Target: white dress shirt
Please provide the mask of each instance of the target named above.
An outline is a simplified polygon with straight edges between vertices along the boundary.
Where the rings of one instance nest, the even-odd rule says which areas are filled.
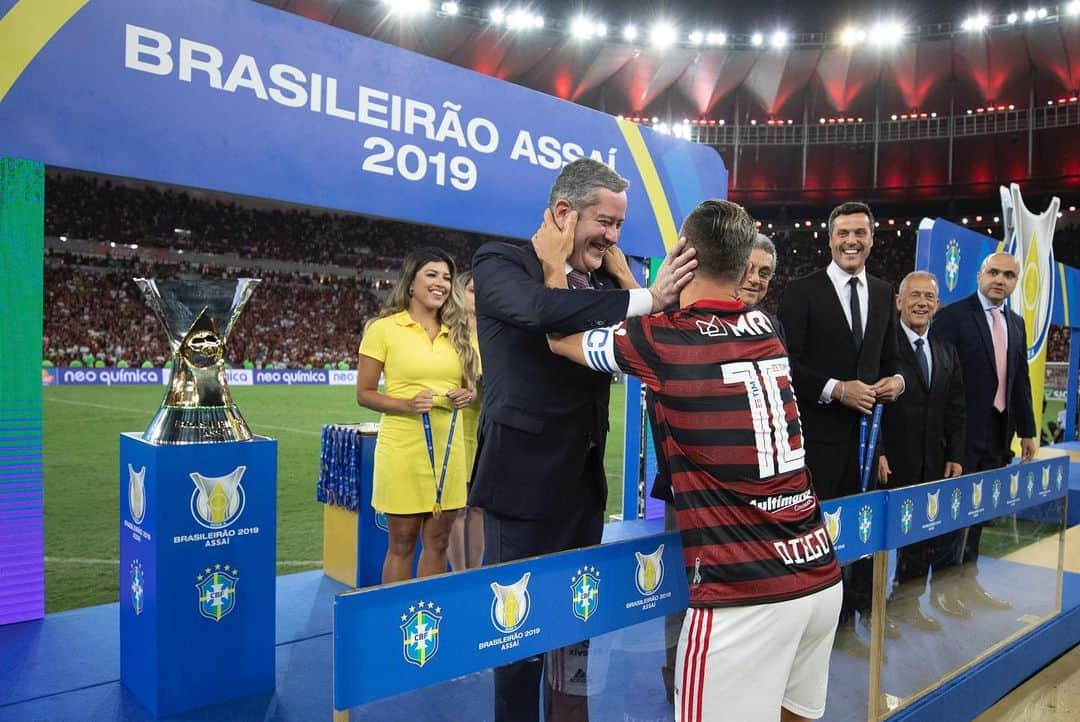
[[[1004,302],[996,305],[985,296],[981,292],[977,290],[977,296],[984,310],[984,319],[987,324],[992,340],[994,332],[994,319],[988,311],[992,308],[997,309],[995,313],[999,313],[1002,320],[1003,328],[1005,332],[1006,342],[1008,338],[1008,326],[1004,312],[1005,307]]]

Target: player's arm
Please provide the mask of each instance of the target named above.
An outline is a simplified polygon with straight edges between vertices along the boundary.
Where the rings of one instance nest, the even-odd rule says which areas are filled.
[[[621,325],[594,329],[584,332],[560,336],[551,334],[547,336],[550,350],[555,354],[602,373],[615,373],[621,370],[616,360],[614,344],[615,332]]]

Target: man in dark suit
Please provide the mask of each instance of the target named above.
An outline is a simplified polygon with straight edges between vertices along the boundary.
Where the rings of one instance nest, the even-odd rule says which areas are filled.
[[[868,205],[850,201],[833,209],[828,220],[829,244],[833,261],[825,268],[790,282],[784,290],[779,316],[785,332],[794,385],[803,426],[806,458],[818,495],[823,501],[861,492],[858,454],[859,419],[871,413],[876,402],[891,402],[903,393],[905,382],[898,365],[894,293],[887,283],[867,274],[865,265],[873,244],[874,219]],[[854,621],[855,611],[861,612],[861,622],[868,627],[873,568],[870,560],[862,560],[845,569],[845,602],[840,621]],[[840,647],[864,657],[869,651],[854,633],[853,626],[842,624],[836,638]],[[886,634],[895,639],[900,631],[886,618]]]
[[[967,411],[966,441],[963,465],[968,473],[999,468],[1009,464],[1013,456],[1011,443],[1014,433],[1020,437],[1022,461],[1029,461],[1034,455],[1036,433],[1028,368],[1026,328],[1022,317],[1006,308],[1004,303],[1014,290],[1019,276],[1019,265],[1014,257],[1006,253],[993,253],[983,260],[977,277],[978,291],[943,308],[933,323],[931,336],[951,342],[958,351],[963,368]],[[958,589],[964,603],[1000,609],[1011,609],[1011,604],[988,593],[976,579],[982,524],[968,528],[962,535],[956,555],[963,564],[963,582]]]
[[[900,318],[897,335],[900,371],[909,382],[905,394],[884,409],[882,424],[882,454],[879,460],[879,482],[890,487],[902,487],[961,475],[964,448],[965,408],[964,386],[959,357],[952,345],[939,338],[931,340],[928,334],[931,321],[938,309],[938,284],[933,274],[921,270],[907,275],[901,282],[896,302]],[[919,599],[926,587],[928,572],[932,569],[931,604],[946,614],[962,616],[963,605],[958,601],[946,575],[941,573],[950,565],[949,556],[955,553],[955,532],[901,547],[898,551],[894,588],[889,605],[889,616],[927,631],[940,631],[941,623],[920,608]]]
[[[625,215],[627,181],[603,164],[583,158],[566,166],[553,184],[544,224],[530,245],[487,243],[476,252],[473,262],[478,334],[484,369],[485,391],[469,505],[483,508],[486,558],[497,563],[601,543],[607,490],[604,461],[610,379],[550,353],[546,334],[575,332],[612,325],[629,316],[644,315],[674,304],[695,263],[681,241],[663,262],[651,289],[638,289],[621,252],[615,247]],[[534,658],[494,670],[496,722],[537,719],[542,658]],[[576,702],[577,712],[558,712],[559,707],[576,703],[557,693],[547,700],[561,718],[583,717],[584,696]]]

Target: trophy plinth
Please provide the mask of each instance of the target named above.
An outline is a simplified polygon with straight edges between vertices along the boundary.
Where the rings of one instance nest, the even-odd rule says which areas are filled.
[[[251,440],[251,432],[231,397],[226,378],[224,355],[227,339],[245,305],[260,280],[245,278],[234,280],[171,281],[137,278],[136,282],[168,335],[171,353],[172,371],[169,385],[161,406],[143,436],[144,441],[161,444],[181,444]]]

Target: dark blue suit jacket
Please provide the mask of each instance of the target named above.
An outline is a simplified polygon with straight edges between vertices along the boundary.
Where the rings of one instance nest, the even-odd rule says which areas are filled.
[[[994,464],[1007,463],[1012,451],[999,448],[993,437],[990,414],[997,387],[997,379],[992,340],[986,313],[976,293],[944,307],[936,316],[931,325],[930,336],[950,342],[958,352],[962,366],[966,404],[966,441],[963,465],[965,472],[975,471],[985,467],[988,461]],[[1011,310],[1006,312],[1007,322],[1006,412],[1006,440],[1010,442],[1014,432],[1024,439],[1036,436],[1027,359],[1027,342],[1024,320]]]
[[[544,287],[542,266],[530,244],[487,243],[476,252],[473,262],[478,334],[484,373],[484,399],[469,503],[506,517],[522,519],[552,519],[569,508],[606,503],[607,483],[602,462],[608,424],[608,402],[611,379],[549,352],[546,332],[570,333],[617,324],[626,317],[630,293],[618,290],[611,278],[599,271],[592,274],[594,290],[558,290]],[[591,443],[598,445],[599,454],[588,454]]]

